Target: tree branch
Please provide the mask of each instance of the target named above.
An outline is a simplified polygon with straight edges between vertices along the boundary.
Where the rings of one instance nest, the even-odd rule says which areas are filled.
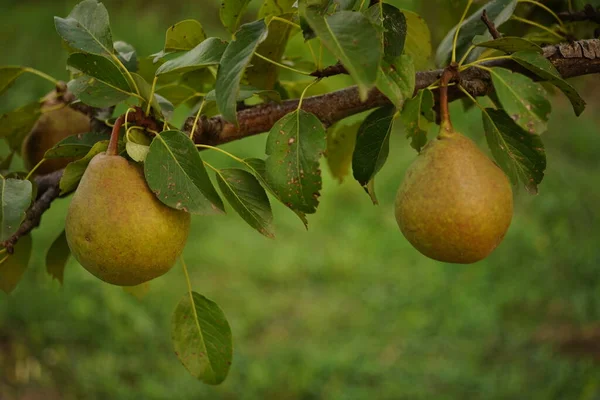
[[[592,21],[600,24],[600,10],[596,10],[591,4],[587,4],[583,11],[573,12],[562,12],[558,14],[559,18],[560,18],[564,21]]]
[[[482,22],[487,26],[488,30],[494,40],[502,37],[502,35],[497,29],[493,21],[490,20],[488,16],[487,12],[484,8],[481,18]]]

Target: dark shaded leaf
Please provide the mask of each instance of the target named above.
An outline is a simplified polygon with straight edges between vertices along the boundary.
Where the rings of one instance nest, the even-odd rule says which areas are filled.
[[[25,216],[26,211],[30,206],[32,198],[32,183],[28,180],[6,178],[0,175],[0,241],[4,241],[10,238],[18,229]]]
[[[48,159],[69,157],[78,158],[86,155],[97,142],[110,140],[110,135],[106,133],[89,132],[78,135],[72,135],[62,140],[50,149],[46,151],[44,158]]]
[[[7,142],[11,150],[12,150],[20,154],[22,142],[26,137],[34,126],[41,114],[41,102],[35,101],[4,114],[0,115],[0,138],[4,138]]]
[[[30,234],[21,238],[14,247],[14,253],[10,255],[5,254],[0,257],[0,290],[1,290],[8,294],[14,290],[28,266],[32,249],[32,239]]]
[[[61,191],[60,195],[64,195],[73,191],[76,189],[89,163],[95,155],[96,155],[107,150],[108,145],[108,141],[102,141],[95,143],[86,155],[86,156],[74,162],[69,163],[65,169],[59,185]]]
[[[473,44],[479,47],[482,47],[500,50],[507,53],[513,53],[519,51],[531,51],[536,53],[543,54],[543,49],[536,44],[526,39],[519,37],[514,37],[506,36],[496,39],[490,41],[488,36],[479,35],[473,38]]]
[[[72,53],[67,60],[67,64],[72,67],[73,67],[87,75],[93,77],[109,86],[125,92],[130,92],[131,90],[128,82],[120,68],[107,58],[99,55],[82,53]]]
[[[424,89],[419,91],[415,97],[405,102],[404,108],[400,116],[400,120],[402,121],[406,131],[406,136],[411,139],[411,146],[419,152],[427,141],[427,131],[430,125],[430,121],[434,120],[433,110],[434,102],[434,98],[432,93],[429,89]]]
[[[119,59],[126,69],[132,72],[137,72],[138,67],[137,54],[135,48],[131,45],[123,41],[114,42],[114,49],[117,53]]]
[[[85,75],[69,82],[68,83],[68,89],[82,102],[93,107],[103,108],[115,105],[131,96],[131,93],[108,85],[90,76]]]
[[[376,86],[398,109],[402,109],[406,99],[410,99],[414,93],[415,85],[415,71],[412,57],[407,55],[402,55],[390,65],[387,61],[383,61],[379,72]]]
[[[407,23],[406,18],[402,12],[397,8],[390,4],[384,3],[372,5],[365,14],[377,25],[382,26],[384,30],[383,35],[383,39],[384,59],[389,63],[393,63],[396,59],[402,55],[407,34]]]
[[[183,73],[206,67],[212,65],[218,65],[228,43],[216,38],[208,38],[191,50],[180,56],[166,62],[159,67],[156,72],[156,76],[172,72]]]
[[[63,284],[64,272],[65,267],[71,253],[66,238],[64,229],[59,236],[53,242],[46,255],[46,270],[48,274],[59,281],[61,285]]]
[[[4,92],[10,87],[19,76],[26,72],[24,67],[16,66],[0,66],[0,96]]]

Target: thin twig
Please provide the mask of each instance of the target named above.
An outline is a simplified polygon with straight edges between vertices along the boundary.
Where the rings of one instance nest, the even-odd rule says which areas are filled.
[[[494,40],[502,37],[502,35],[497,29],[493,21],[490,20],[488,16],[487,12],[484,8],[481,18],[481,19],[485,24],[487,26],[488,30]]]
[[[558,13],[559,18],[564,21],[592,21],[600,24],[600,9],[594,9],[593,5],[587,4],[582,11],[572,12],[564,12]]]
[[[313,72],[310,75],[317,78],[325,78],[337,75],[344,74],[348,74],[348,71],[339,60],[336,64],[327,67]]]

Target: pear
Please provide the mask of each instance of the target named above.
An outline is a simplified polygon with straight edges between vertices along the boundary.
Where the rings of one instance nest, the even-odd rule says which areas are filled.
[[[63,101],[48,96],[42,107],[42,114],[22,144],[21,152],[27,169],[31,169],[41,161],[46,151],[67,137],[75,134],[88,133],[91,129],[91,122],[89,117],[83,113],[75,110],[62,102]],[[36,174],[46,174],[64,168],[70,162],[75,160],[71,158],[48,159],[36,170]]]
[[[100,153],[91,160],[74,195],[67,214],[65,228],[67,241],[73,255],[84,268],[103,281],[120,286],[135,286],[162,275],[169,271],[183,251],[190,229],[190,214],[171,208],[159,201],[146,184],[142,168],[118,155]]]
[[[443,124],[440,135],[426,145],[407,171],[396,197],[395,212],[397,222],[403,234],[412,245],[423,254],[433,259],[445,262],[466,264],[478,261],[489,255],[503,239],[511,222],[513,211],[513,199],[511,185],[505,174],[481,151],[473,141],[452,129],[451,125]]]

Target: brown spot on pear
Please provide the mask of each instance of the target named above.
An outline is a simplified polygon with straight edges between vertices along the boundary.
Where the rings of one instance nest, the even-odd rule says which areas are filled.
[[[190,223],[190,214],[169,207],[160,202],[146,184],[142,168],[120,156],[100,153],[91,160],[72,199],[67,215],[65,228],[67,241],[74,256],[84,268],[103,281],[120,286],[134,286],[158,277],[169,271],[183,251],[189,233]]]
[[[511,186],[506,176],[477,146],[473,141],[450,128],[450,131],[443,131],[439,137],[429,142],[408,169],[396,196],[395,213],[397,222],[406,239],[420,252],[430,258],[444,262],[468,264],[481,260],[489,255],[503,239],[511,222],[513,211],[513,198]]]

